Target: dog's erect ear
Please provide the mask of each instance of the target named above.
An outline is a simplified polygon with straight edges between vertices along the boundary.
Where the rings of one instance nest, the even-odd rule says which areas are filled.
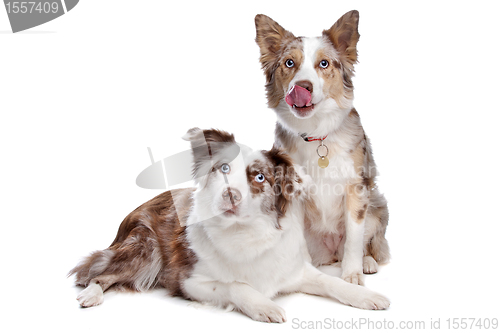
[[[294,39],[295,37],[293,34],[286,30],[282,27],[276,22],[267,16],[262,14],[260,14],[255,16],[256,34],[256,41],[259,46],[263,57],[267,54],[276,56],[281,49],[284,41],[290,39]],[[262,62],[262,56],[261,59]]]
[[[295,171],[291,157],[281,149],[274,146],[270,151],[264,152],[264,154],[274,165],[274,182],[273,186],[276,196],[275,205],[278,213],[278,217],[284,216],[288,206],[293,197],[299,194],[296,185],[302,181]]]
[[[213,155],[222,150],[226,151],[227,159],[230,160],[239,154],[239,148],[236,144],[234,137],[234,135],[224,131],[214,129],[202,130],[196,127],[189,130],[182,138],[185,140],[190,141],[194,159],[193,174],[195,178],[201,177],[207,174],[211,167],[211,163],[205,163],[212,159]],[[229,147],[234,149],[225,149]]]
[[[345,14],[340,18],[337,21],[329,30],[324,30],[323,35],[329,38],[329,39],[337,50],[344,56],[346,60],[353,64],[357,63],[357,51],[356,47],[360,36],[358,32],[359,12],[354,10]]]

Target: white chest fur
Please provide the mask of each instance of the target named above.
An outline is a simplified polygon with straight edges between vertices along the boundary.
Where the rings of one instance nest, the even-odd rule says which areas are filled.
[[[310,193],[314,196],[316,204],[320,210],[321,214],[321,222],[316,226],[323,226],[324,231],[332,232],[336,232],[344,210],[346,186],[356,175],[353,161],[348,151],[339,144],[329,140],[325,140],[324,144],[328,146],[329,150],[328,154],[329,164],[325,169],[318,166],[318,156],[316,150],[320,141],[307,142],[301,141],[297,142],[298,147],[297,151],[291,154],[294,160],[304,168],[307,174],[311,176],[314,181],[310,188]]]
[[[215,280],[228,283],[237,281],[248,284],[268,297],[273,297],[281,290],[301,279],[303,263],[310,260],[303,234],[302,217],[297,218],[296,214],[303,214],[302,208],[298,205],[293,205],[285,218],[280,219],[282,230],[276,229],[273,222],[260,217],[249,224],[235,225],[223,229],[218,227],[216,219],[193,224],[188,227],[188,238],[192,248],[196,253],[198,260],[192,273],[211,277]]]

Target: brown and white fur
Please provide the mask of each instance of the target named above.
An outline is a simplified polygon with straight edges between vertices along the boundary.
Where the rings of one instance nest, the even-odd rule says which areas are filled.
[[[320,213],[309,211],[306,215],[306,237],[313,264],[320,265],[341,261],[342,279],[355,284],[363,284],[363,273],[376,273],[380,264],[388,262],[390,255],[385,233],[388,222],[388,212],[386,200],[375,185],[376,170],[370,143],[362,127],[359,116],[353,106],[353,85],[354,65],[357,61],[358,24],[359,16],[358,11],[350,11],[343,16],[329,29],[323,31],[322,36],[312,38],[296,37],[266,15],[257,15],[255,19],[257,35],[256,40],[261,52],[260,62],[265,73],[268,104],[277,114],[277,122],[275,144],[284,148],[297,164],[302,165],[317,184],[315,201]],[[325,138],[324,143],[329,149],[327,157],[331,162],[324,170],[317,165],[319,141],[305,142],[301,135],[314,138]],[[308,92],[302,94],[310,94],[310,100],[304,100],[298,105],[291,103],[286,94],[292,94],[292,88]],[[325,148],[321,148],[320,154],[325,154]]]
[[[114,287],[143,291],[155,287],[167,288],[172,295],[220,306],[231,306],[255,320],[270,322],[285,322],[285,312],[270,299],[279,293],[302,292],[334,298],[345,304],[365,309],[384,309],[390,305],[385,297],[367,289],[321,273],[311,263],[303,233],[304,207],[302,201],[307,200],[306,176],[293,167],[290,157],[277,148],[267,151],[253,151],[236,143],[233,136],[223,131],[193,128],[184,137],[191,142],[194,158],[194,175],[197,188],[179,189],[163,193],[139,207],[124,219],[111,246],[103,251],[94,252],[69,273],[76,274],[76,285],[87,287],[77,296],[81,306],[88,307],[102,304],[105,290]]]

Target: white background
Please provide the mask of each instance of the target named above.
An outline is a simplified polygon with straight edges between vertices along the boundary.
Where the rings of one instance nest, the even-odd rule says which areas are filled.
[[[257,1],[248,2],[87,0],[79,3],[71,12],[49,23],[18,34],[11,34],[6,11],[0,8],[0,105],[2,262],[1,277],[2,324],[11,331],[98,332],[171,332],[214,329],[221,330],[277,331],[294,328],[294,321],[355,320],[366,318],[376,321],[424,321],[428,330],[431,320],[441,319],[441,329],[446,328],[447,317],[499,317],[498,256],[499,216],[498,139],[500,55],[498,6],[494,1],[457,2]],[[79,291],[65,275],[84,255],[110,245],[121,222],[130,211],[162,191],[140,189],[135,183],[136,176],[150,164],[147,147],[151,147],[157,160],[189,148],[180,138],[190,127],[214,127],[234,132],[238,141],[257,149],[269,149],[273,141],[275,114],[265,106],[264,78],[258,61],[259,51],[255,43],[254,16],[264,12],[297,36],[315,36],[331,26],[345,11],[360,10],[359,63],[356,68],[355,105],[373,145],[374,155],[380,171],[379,185],[389,201],[390,217],[387,235],[394,259],[377,274],[366,277],[366,285],[388,296],[393,301],[388,311],[364,311],[344,306],[333,300],[306,295],[289,295],[275,300],[287,311],[288,323],[280,325],[256,323],[238,313],[190,306],[188,301],[170,298],[163,290],[142,294],[107,293],[103,306],[82,310],[75,299]]]

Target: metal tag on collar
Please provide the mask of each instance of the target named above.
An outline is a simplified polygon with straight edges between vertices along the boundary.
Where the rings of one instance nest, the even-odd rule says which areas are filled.
[[[316,151],[319,157],[318,162],[318,166],[322,168],[326,168],[329,164],[329,160],[327,157],[329,150],[328,148],[324,143],[322,138],[320,145],[318,146]],[[321,147],[324,147],[326,150],[326,152],[323,156],[319,151]]]

